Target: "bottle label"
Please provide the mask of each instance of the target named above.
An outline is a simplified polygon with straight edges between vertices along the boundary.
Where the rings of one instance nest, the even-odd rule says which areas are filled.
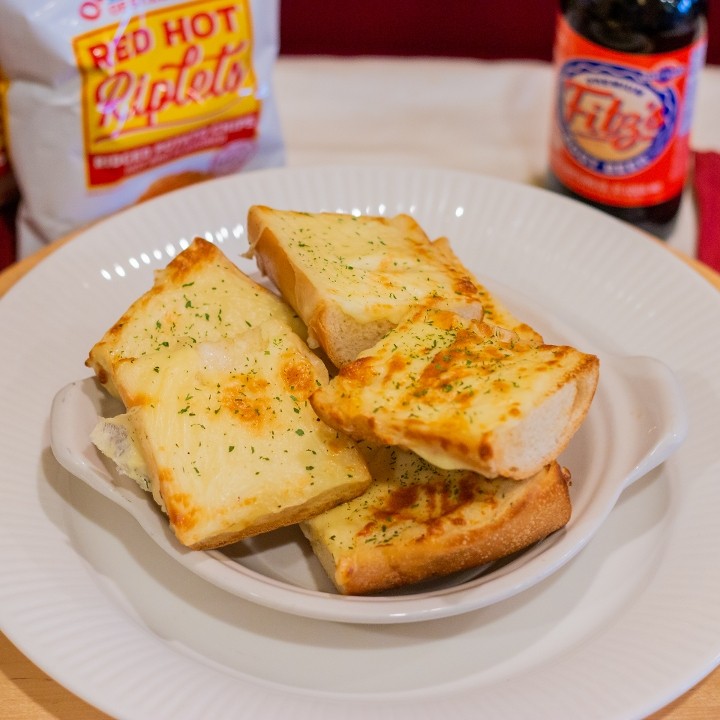
[[[670,53],[641,55],[620,53],[592,43],[573,30],[564,18],[560,17],[556,36],[555,61],[557,72],[557,93],[551,145],[551,167],[558,180],[571,190],[591,200],[618,207],[638,207],[658,204],[680,194],[686,177],[689,159],[689,136],[697,77],[704,62],[706,40],[704,36],[691,45]]]

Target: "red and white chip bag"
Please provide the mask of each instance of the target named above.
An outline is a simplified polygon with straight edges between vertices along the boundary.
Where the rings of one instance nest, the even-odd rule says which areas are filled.
[[[271,74],[279,49],[279,0],[58,0],[0,0],[0,63],[7,77],[5,134],[21,196],[18,232],[21,257],[62,235],[169,188],[205,178],[283,164],[284,156],[281,131],[271,86]]]

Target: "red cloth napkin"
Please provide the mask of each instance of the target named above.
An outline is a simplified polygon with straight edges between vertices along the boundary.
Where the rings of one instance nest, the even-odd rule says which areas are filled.
[[[712,151],[695,152],[694,163],[693,186],[697,207],[698,229],[697,258],[720,273],[720,153]]]

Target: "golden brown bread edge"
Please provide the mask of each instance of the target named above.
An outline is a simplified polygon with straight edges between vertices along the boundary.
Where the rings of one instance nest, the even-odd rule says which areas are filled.
[[[358,440],[408,448],[440,467],[471,469],[487,477],[527,478],[558,457],[585,419],[597,386],[599,363],[597,356],[584,354],[570,347],[496,340],[492,326],[436,308],[420,308],[354,361],[344,365],[329,383],[317,389],[310,398],[315,411],[327,424]],[[530,396],[532,405],[521,411],[526,396]],[[434,338],[423,335],[427,328],[438,335]],[[484,370],[497,364],[498,370]],[[500,381],[505,389],[495,388]]]
[[[256,260],[259,270],[273,282],[285,300],[305,323],[308,329],[308,342],[311,347],[319,346],[334,366],[338,367],[351,360],[362,350],[392,327],[393,323],[388,320],[370,323],[361,323],[344,313],[333,303],[326,300],[301,267],[292,263],[283,246],[283,240],[267,227],[264,220],[264,214],[273,210],[265,206],[251,206],[247,219],[248,237],[251,241],[251,255]]]
[[[466,503],[456,502],[447,495],[438,500],[437,511],[430,517],[416,522],[419,534],[404,541],[395,539],[383,544],[367,543],[361,535],[367,531],[369,523],[358,527],[358,542],[353,550],[341,554],[324,535],[321,516],[302,523],[301,528],[311,544],[316,555],[339,592],[346,595],[364,595],[377,593],[447,576],[454,573],[480,567],[526,549],[564,527],[571,518],[570,473],[555,461],[534,476],[522,481],[499,479],[489,481],[471,473],[466,476],[468,482],[479,482],[498,489],[496,498],[487,499],[491,509],[497,499],[499,508],[489,511],[491,518],[486,521],[473,520],[469,515],[473,512],[472,503],[481,504],[486,501],[473,496]],[[394,518],[378,507],[378,518],[386,524],[388,535],[392,535],[392,522],[403,521],[403,508],[393,507]],[[364,496],[328,511],[335,514],[363,502]],[[500,498],[500,492],[511,493],[511,501]],[[395,488],[408,498],[407,488]]]
[[[300,337],[306,338],[306,329],[290,308],[274,293],[255,282],[230,261],[218,246],[197,236],[189,246],[175,257],[163,268],[155,270],[151,287],[134,301],[91,349],[85,364],[94,371],[99,381],[110,394],[123,400],[116,386],[114,377],[117,367],[124,362],[132,361],[135,355],[144,355],[164,345],[168,347],[191,342],[187,337],[192,334],[195,342],[204,339],[215,339],[244,330],[249,319],[256,323],[268,317],[276,317],[286,320]],[[212,300],[206,304],[212,319],[192,332],[175,330],[174,317],[186,312],[188,303],[193,304],[200,285],[210,277],[212,272],[222,276]],[[234,328],[216,318],[220,312],[226,318],[235,316],[238,327]],[[142,325],[146,323],[162,323],[162,328]],[[158,336],[153,348],[151,335]],[[255,299],[252,308],[249,301],[251,297]]]
[[[295,264],[290,257],[285,246],[287,238],[281,237],[269,226],[275,213],[297,218],[298,222],[312,213],[274,209],[263,205],[254,205],[249,209],[247,219],[248,239],[251,247],[246,256],[255,258],[260,271],[273,282],[283,297],[305,323],[309,332],[308,341],[311,347],[319,345],[336,368],[356,358],[359,353],[371,346],[393,327],[403,314],[411,309],[413,305],[438,300],[437,288],[428,288],[428,295],[412,302],[408,297],[407,309],[394,318],[381,317],[366,321],[360,321],[345,312],[338,302],[325,296],[315,285],[302,266]],[[376,216],[352,216],[357,223],[378,224],[391,230],[395,238],[400,235],[415,247],[415,251],[443,275],[445,286],[441,289],[454,298],[460,296],[481,301],[497,318],[494,322],[505,321],[507,326],[522,335],[541,340],[532,329],[518,321],[477,282],[453,253],[446,238],[431,241],[413,217],[400,213],[392,217]],[[341,213],[318,213],[314,216],[349,217]],[[372,228],[370,232],[375,233],[378,228]]]
[[[156,274],[153,286],[137,299],[92,349],[87,364],[95,370],[99,381],[124,402],[156,501],[163,505],[179,542],[194,549],[214,548],[300,521],[361,493],[371,483],[369,474],[353,443],[319,421],[306,400],[318,384],[327,381],[327,367],[310,351],[290,323],[299,324],[295,315],[282,300],[250,279],[214,245],[199,238]],[[249,468],[262,441],[271,446],[265,454],[282,458],[282,446],[272,438],[276,432],[308,446],[301,452],[312,452],[319,476],[313,478],[313,468],[297,462],[263,481]],[[297,450],[290,442],[284,452]],[[164,326],[169,328],[166,335],[158,336]]]

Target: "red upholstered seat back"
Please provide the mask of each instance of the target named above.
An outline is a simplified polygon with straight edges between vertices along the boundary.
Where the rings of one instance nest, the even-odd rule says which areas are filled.
[[[551,59],[556,14],[559,6],[558,0],[502,0],[496,3],[485,0],[368,0],[350,3],[332,0],[281,0],[281,54],[386,55],[469,57],[485,59]],[[710,0],[708,63],[720,64],[720,0]]]

